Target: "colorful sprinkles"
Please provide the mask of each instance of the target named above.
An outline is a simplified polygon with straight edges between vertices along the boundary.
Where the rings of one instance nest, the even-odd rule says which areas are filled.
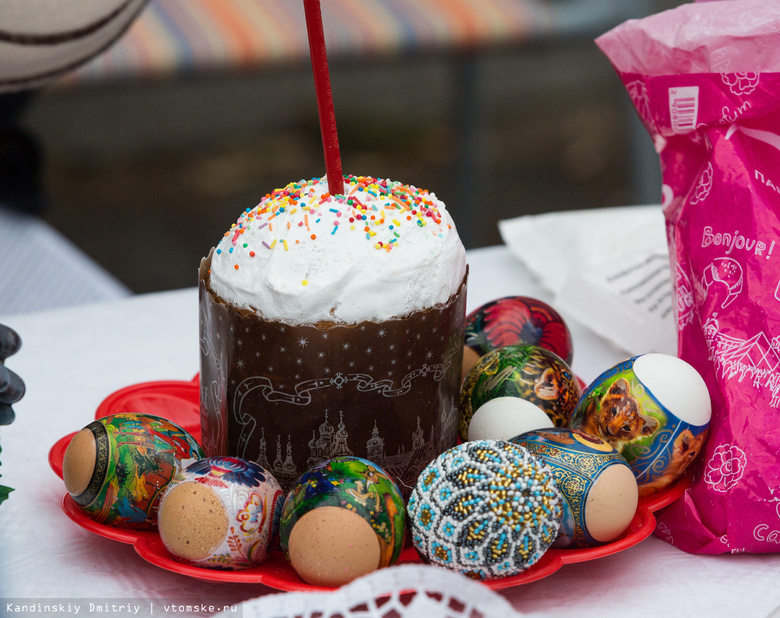
[[[345,176],[345,195],[318,194],[318,185],[326,185],[326,178],[316,178],[294,182],[265,196],[255,208],[247,208],[226,234],[230,239],[229,253],[245,249],[252,258],[261,247],[250,247],[248,242],[240,242],[240,238],[247,230],[268,228],[270,239],[261,241],[265,250],[273,250],[278,243],[286,252],[292,249],[293,243],[280,235],[280,230],[305,229],[309,239],[315,242],[318,236],[314,227],[336,235],[342,223],[347,223],[350,230],[361,229],[367,239],[377,250],[391,252],[403,239],[405,228],[410,223],[422,228],[431,224],[431,234],[442,238],[440,202],[428,191],[392,181],[366,176]],[[276,225],[275,218],[284,216],[286,225]],[[217,249],[216,254],[223,254],[222,249]],[[356,228],[355,222],[362,224]]]

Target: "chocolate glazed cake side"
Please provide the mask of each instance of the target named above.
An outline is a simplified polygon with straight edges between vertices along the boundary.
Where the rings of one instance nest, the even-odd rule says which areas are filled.
[[[229,305],[210,290],[208,280],[209,255],[200,266],[201,417],[203,446],[207,455],[227,454],[258,462],[272,472],[285,490],[312,465],[339,455],[356,455],[380,465],[397,483],[407,498],[423,468],[440,453],[455,445],[457,438],[457,408],[463,349],[467,275],[449,302],[396,319],[350,325],[292,325],[276,320],[264,320],[255,313]]]

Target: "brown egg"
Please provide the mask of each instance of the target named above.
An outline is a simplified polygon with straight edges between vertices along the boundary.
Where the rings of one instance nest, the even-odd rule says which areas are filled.
[[[553,548],[576,548],[591,547],[612,541],[621,535],[631,523],[636,511],[639,496],[636,477],[625,459],[606,441],[580,431],[568,428],[555,427],[530,431],[515,437],[510,441],[524,447],[549,466],[563,496],[563,519]]]
[[[636,478],[628,465],[612,465],[603,470],[589,491],[585,506],[584,518],[588,526],[588,532],[595,541],[601,543],[610,542],[616,538],[627,528],[634,516],[638,502],[638,494]]]
[[[481,357],[479,353],[473,349],[467,346],[464,346],[463,351],[462,372],[461,381],[463,381],[470,371],[477,363]]]
[[[158,526],[161,540],[170,554],[179,561],[201,567],[238,570],[257,566],[266,560],[276,543],[278,535],[278,525],[284,498],[279,482],[264,468],[254,462],[232,457],[209,457],[192,463],[175,478],[166,490],[161,500],[158,515]]]
[[[187,561],[199,561],[208,558],[223,541],[228,531],[228,514],[217,494],[210,488],[196,482],[178,483],[169,489],[158,513],[158,527],[166,548],[173,554]]]
[[[347,583],[358,577],[375,571],[380,566],[381,552],[377,535],[369,522],[360,515],[343,507],[325,506],[310,511],[301,517],[291,531],[288,543],[289,558],[292,566],[304,581],[310,584],[328,587],[337,587]]]
[[[394,564],[398,561],[404,542],[406,526],[406,510],[404,501],[396,484],[379,466],[367,460],[352,456],[341,456],[320,463],[311,468],[299,478],[288,493],[280,521],[280,546],[290,564],[302,579],[309,584],[326,587],[337,587],[378,569]]]
[[[73,437],[63,457],[63,478],[67,491],[73,495],[80,495],[86,490],[94,472],[96,460],[96,443],[94,433],[85,427]]]

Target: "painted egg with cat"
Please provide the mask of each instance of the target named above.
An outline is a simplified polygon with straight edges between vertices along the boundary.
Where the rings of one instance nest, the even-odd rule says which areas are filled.
[[[87,516],[101,524],[141,530],[151,530],[157,528],[157,511],[161,495],[176,473],[189,463],[204,457],[203,449],[188,432],[169,420],[156,416],[144,414],[122,413],[95,420],[76,434],[68,446],[63,458],[63,479],[70,496]]]
[[[409,499],[408,510],[412,541],[419,555],[425,562],[461,573],[472,579],[489,580],[516,575],[536,563],[556,539],[562,516],[562,497],[549,468],[525,448],[507,441],[480,440],[461,443],[438,456],[421,473]]]
[[[536,430],[522,434],[509,441],[523,447],[549,466],[563,497],[563,515],[561,525],[553,548],[581,548],[597,546],[615,540],[627,529],[635,514],[638,502],[638,488],[636,478],[626,460],[608,443],[594,436],[569,428],[552,428]]]
[[[509,439],[523,432],[550,426],[567,426],[581,393],[581,388],[569,365],[554,353],[541,346],[526,344],[501,347],[482,356],[463,381],[459,404],[459,432],[462,440],[493,439]]]
[[[173,479],[161,498],[158,514],[158,526],[160,537],[168,552],[181,562],[199,567],[238,570],[254,567],[264,562],[278,539],[279,524],[284,497],[280,484],[268,470],[254,462],[232,457],[216,456],[194,461]]]
[[[368,460],[353,456],[339,456],[314,465],[295,482],[287,495],[280,523],[280,541],[282,550],[289,563],[303,580],[312,585],[334,587],[345,584],[360,576],[398,562],[405,538],[406,522],[405,502],[396,484],[382,467]]]
[[[482,305],[470,313],[466,318],[463,377],[464,377],[481,356],[491,351],[508,345],[527,344],[538,345],[552,351],[571,366],[573,356],[572,338],[568,327],[558,312],[548,304],[535,298],[524,296],[509,296],[494,300]]]
[[[586,388],[571,419],[570,426],[600,438],[611,444],[628,462],[637,478],[640,496],[652,494],[667,487],[680,478],[701,451],[707,436],[711,415],[711,401],[707,387],[701,375],[688,363],[674,356],[656,353],[651,353],[630,358],[612,367],[600,375]]]

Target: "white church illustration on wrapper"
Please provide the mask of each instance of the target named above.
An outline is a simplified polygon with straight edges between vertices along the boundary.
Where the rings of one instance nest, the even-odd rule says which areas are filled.
[[[407,450],[404,445],[399,445],[396,454],[387,454],[385,450],[385,441],[381,436],[379,426],[375,420],[371,437],[366,443],[365,456],[359,455],[380,466],[394,479],[403,479],[410,468],[419,467],[421,462],[427,463],[435,458],[437,452],[434,430],[431,426],[429,439],[425,440],[425,434],[418,416],[416,428],[412,434],[411,448]],[[310,453],[305,465],[307,469],[323,461],[342,456],[356,456],[349,444],[349,436],[343,421],[343,412],[339,412],[339,423],[335,429],[328,419],[328,412],[325,410],[325,419],[316,430],[312,430],[312,437],[308,444]],[[284,450],[280,434],[276,439],[276,455],[272,464],[269,460],[266,436],[263,428],[258,450],[257,463],[269,470],[283,487],[289,487],[295,482],[301,473],[295,463],[292,442],[289,436]],[[445,414],[445,432],[448,425],[452,423],[457,414]]]

